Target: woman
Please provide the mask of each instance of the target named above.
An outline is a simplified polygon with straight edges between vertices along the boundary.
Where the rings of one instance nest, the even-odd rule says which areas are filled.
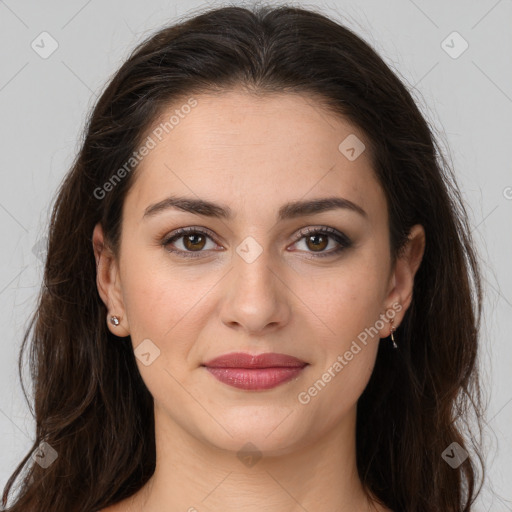
[[[481,294],[478,266],[458,189],[427,124],[405,87],[369,46],[349,30],[317,13],[289,7],[247,9],[232,7],[209,11],[159,32],[139,46],[113,78],[92,112],[80,153],[59,191],[52,216],[43,291],[29,333],[35,393],[36,443],[7,483],[3,500],[29,460],[17,499],[6,511],[146,511],[302,510],[442,512],[470,511],[478,491],[479,450],[467,426],[470,415],[480,419],[477,355]]]

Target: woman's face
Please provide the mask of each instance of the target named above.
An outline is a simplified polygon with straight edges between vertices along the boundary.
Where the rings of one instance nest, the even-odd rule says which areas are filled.
[[[371,375],[380,339],[389,335],[391,317],[398,326],[409,304],[414,274],[421,258],[421,242],[392,268],[390,258],[388,214],[384,193],[372,171],[364,134],[345,121],[320,109],[312,100],[300,95],[285,94],[260,97],[232,90],[221,95],[197,95],[194,108],[182,108],[186,103],[173,105],[148,134],[156,144],[142,160],[124,204],[119,259],[103,266],[98,278],[99,289],[111,313],[120,317],[121,325],[108,327],[119,336],[130,334],[141,376],[154,398],[157,421],[170,422],[197,439],[219,448],[237,450],[250,441],[258,450],[277,453],[304,446],[354,418],[356,403]],[[246,389],[219,380],[203,365],[214,358],[234,352],[288,354],[308,364],[288,380],[264,389]],[[212,203],[211,207],[176,208],[167,200],[171,198]],[[178,109],[180,113],[167,133],[157,124],[168,120]],[[339,201],[322,208],[309,203],[327,199]],[[268,369],[264,379],[290,373]],[[247,378],[263,370],[237,370]],[[94,232],[95,243],[103,238],[99,224]],[[171,239],[180,227],[194,230]],[[306,232],[319,228],[317,236]]]

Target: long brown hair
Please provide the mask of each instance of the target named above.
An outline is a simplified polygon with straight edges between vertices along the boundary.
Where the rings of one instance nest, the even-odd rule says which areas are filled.
[[[345,27],[313,11],[283,6],[260,8],[229,7],[210,10],[159,31],[138,46],[108,84],[88,119],[81,150],[60,188],[51,217],[44,281],[35,313],[26,332],[20,352],[20,376],[24,349],[30,341],[30,364],[33,383],[36,436],[33,447],[13,473],[3,492],[4,507],[14,482],[20,477],[19,492],[7,512],[92,512],[135,494],[149,479],[155,468],[153,399],[140,376],[129,337],[120,339],[110,333],[105,323],[107,311],[97,291],[92,236],[94,226],[100,221],[112,250],[117,254],[123,201],[133,181],[136,164],[109,188],[104,185],[128,162],[163,109],[176,99],[240,86],[253,93],[294,92],[306,94],[360,128],[368,137],[373,167],[388,201],[391,251],[394,259],[399,253],[413,224],[422,224],[426,233],[426,250],[415,279],[412,303],[397,331],[398,351],[382,342],[372,377],[358,403],[357,466],[365,489],[392,510],[412,512],[469,512],[479,490],[479,474],[484,469],[477,436],[471,433],[471,424],[480,432],[482,409],[477,369],[477,350],[481,308],[480,274],[466,214],[451,168],[409,91],[370,46]],[[59,456],[45,469],[31,455],[49,445]],[[470,454],[457,468],[441,455],[451,446]]]

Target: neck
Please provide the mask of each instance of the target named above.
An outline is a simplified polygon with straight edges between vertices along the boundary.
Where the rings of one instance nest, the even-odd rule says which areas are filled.
[[[156,512],[172,510],[194,512],[226,510],[240,510],[246,512],[303,512],[307,510],[335,510],[341,512],[367,512],[371,509],[357,473],[355,445],[355,408],[344,420],[343,424],[335,425],[313,444],[288,447],[280,453],[253,455],[246,451],[238,452],[220,449],[195,437],[170,420],[164,412],[155,407],[156,463],[155,473],[143,489],[134,497],[132,511],[149,510]]]

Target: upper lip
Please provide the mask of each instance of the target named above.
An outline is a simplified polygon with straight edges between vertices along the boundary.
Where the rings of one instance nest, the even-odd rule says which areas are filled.
[[[277,353],[264,353],[256,355],[252,355],[247,353],[235,352],[222,355],[203,363],[203,366],[218,368],[260,368],[283,367],[304,367],[307,363],[295,357],[289,355]]]

